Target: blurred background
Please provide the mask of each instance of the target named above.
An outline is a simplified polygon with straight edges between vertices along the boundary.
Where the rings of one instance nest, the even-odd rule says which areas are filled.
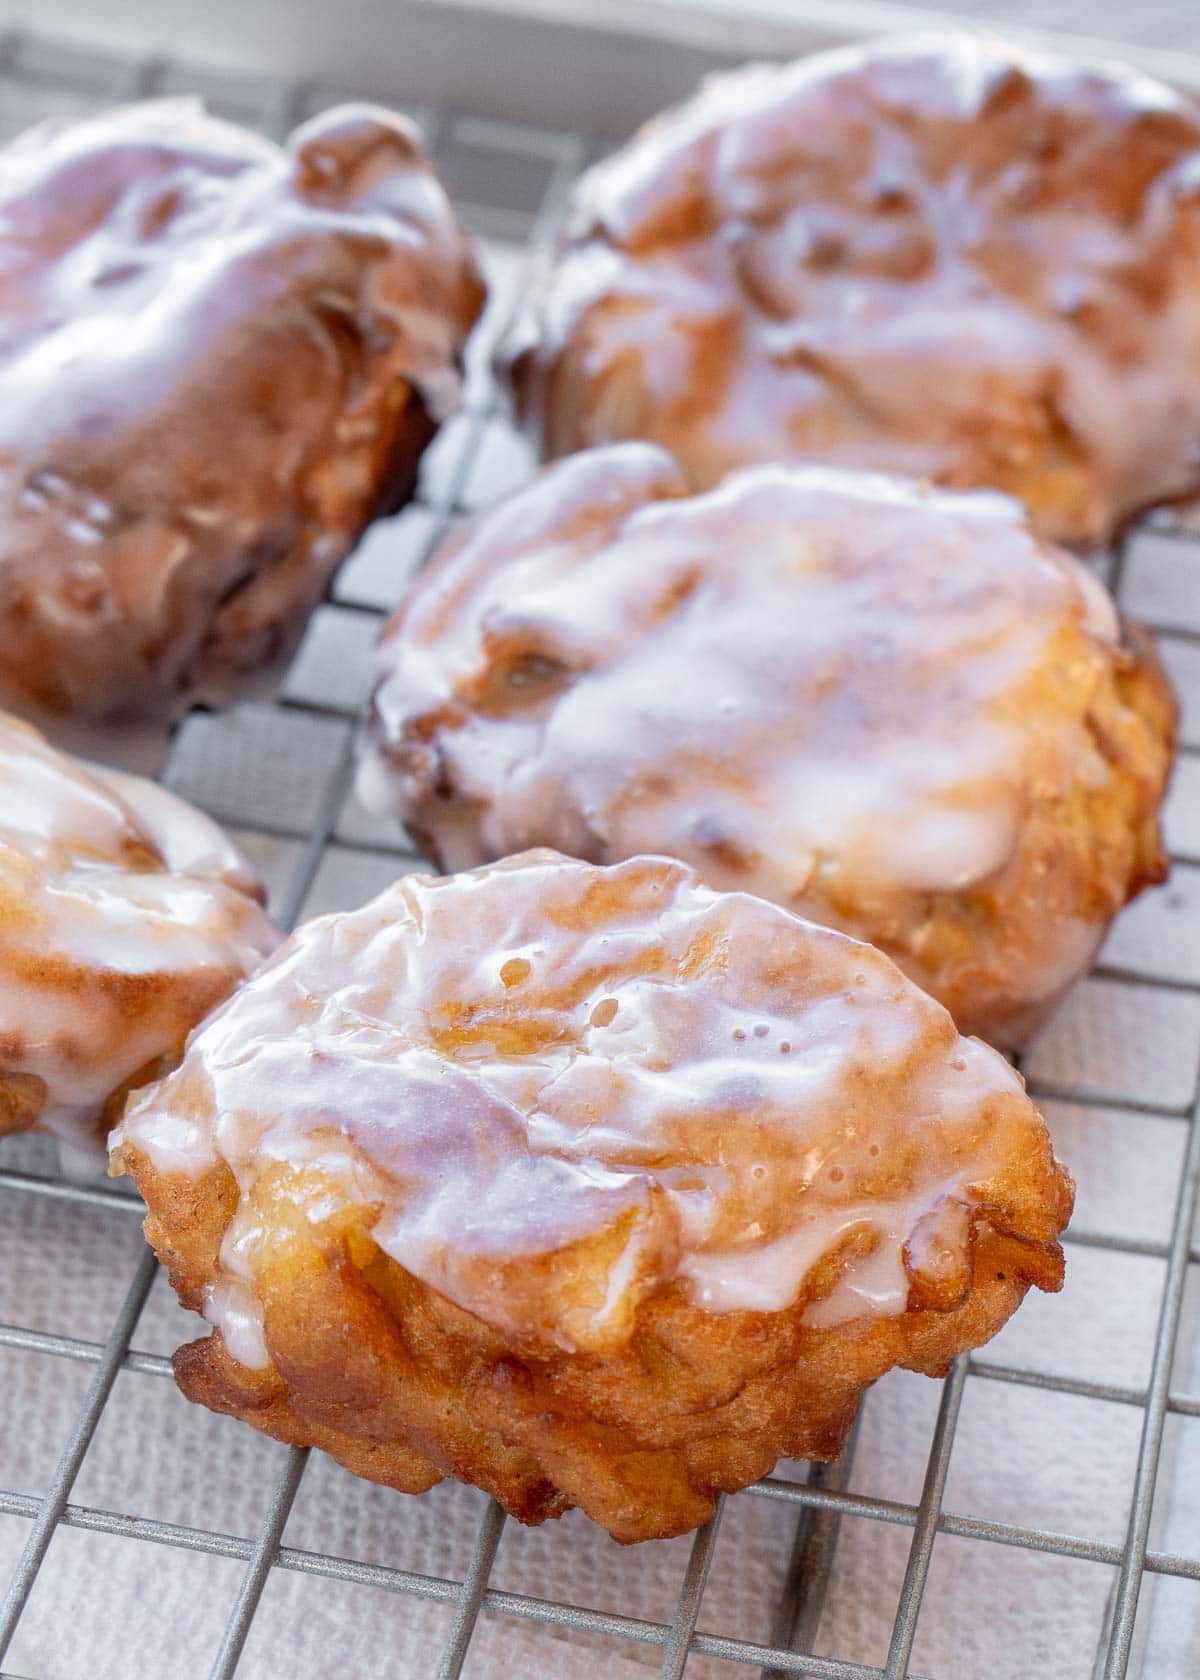
[[[704,71],[755,56],[780,56],[886,31],[961,24],[1014,30],[1032,39],[1059,40],[1076,49],[1118,47],[1124,59],[1176,83],[1200,87],[1200,4],[1193,0],[944,0],[936,9],[871,0],[337,0],[109,0],[0,0],[0,28],[28,30],[127,55],[158,51],[216,69],[313,80],[383,97],[469,105],[479,114],[620,135],[667,101],[684,95]]]

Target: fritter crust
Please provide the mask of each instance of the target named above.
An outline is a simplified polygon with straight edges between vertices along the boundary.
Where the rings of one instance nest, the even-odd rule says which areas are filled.
[[[537,851],[467,875],[403,880],[361,910],[311,921],[194,1036],[178,1071],[132,1099],[113,1139],[113,1171],[132,1171],[149,1207],[146,1229],[183,1302],[215,1323],[213,1334],[176,1352],[175,1373],[186,1395],[288,1441],[321,1446],[356,1473],[413,1493],[449,1474],[489,1490],[518,1519],[535,1524],[576,1504],[624,1542],[678,1533],[706,1520],[716,1492],[745,1486],[782,1456],[836,1455],[865,1388],[893,1364],[935,1374],[998,1330],[1031,1285],[1056,1290],[1073,1191],[1019,1078],[993,1050],[958,1037],[949,1016],[876,951],[744,894],[714,894],[681,864],[644,857],[607,870]]]

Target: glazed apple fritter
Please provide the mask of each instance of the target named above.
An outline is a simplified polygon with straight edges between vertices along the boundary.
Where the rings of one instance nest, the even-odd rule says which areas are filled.
[[[0,1133],[49,1128],[74,1145],[95,1151],[129,1089],[174,1065],[188,1033],[279,942],[279,933],[261,907],[262,889],[239,853],[211,820],[150,781],[74,760],[50,747],[35,729],[0,712]]]
[[[458,397],[458,359],[484,293],[468,243],[411,123],[379,108],[352,105],[327,112],[298,128],[284,147],[207,114],[195,100],[157,100],[31,131],[0,151],[0,367],[6,400],[0,413],[0,682],[21,713],[99,715],[175,709],[188,695],[218,696],[289,649],[363,527],[410,495],[422,450]]]
[[[707,1519],[716,1493],[757,1479],[782,1456],[836,1455],[866,1387],[894,1364],[936,1375],[1003,1325],[1031,1285],[1056,1290],[1073,1190],[1019,1077],[994,1050],[958,1036],[950,1016],[877,951],[749,895],[715,893],[680,863],[647,857],[602,869],[543,850],[452,878],[405,878],[360,910],[311,920],[193,1036],[179,1070],[132,1098],[113,1139],[113,1171],[132,1171],[149,1207],[146,1229],[185,1304],[210,1319],[212,1334],[177,1351],[175,1373],[186,1395],[289,1442],[317,1444],[358,1474],[415,1493],[450,1475],[485,1488],[521,1521],[536,1523],[575,1504],[623,1541],[675,1534]]]
[[[1070,543],[1103,543],[1139,508],[1200,491],[1200,109],[1193,98],[1116,66],[1089,68],[973,34],[887,40],[718,77],[585,175],[574,197],[559,249],[511,350],[518,403],[550,456],[621,439],[643,438],[669,447],[699,489],[753,462],[804,460],[1005,490],[1024,499],[1041,534]]]
[[[460,869],[536,844],[601,862],[657,851],[689,861],[716,887],[749,890],[879,946],[953,1012],[961,1030],[1013,1048],[1035,1030],[1090,961],[1118,908],[1167,869],[1157,820],[1173,753],[1174,704],[1147,638],[1121,625],[1109,596],[1078,561],[1036,539],[1011,499],[823,468],[750,468],[697,497],[662,450],[629,443],[572,457],[460,531],[419,579],[384,634],[360,789],[368,805],[393,811],[440,864]]]

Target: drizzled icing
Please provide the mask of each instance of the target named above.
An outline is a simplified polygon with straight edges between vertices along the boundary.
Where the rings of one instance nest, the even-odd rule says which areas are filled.
[[[575,194],[559,250],[513,347],[516,395],[550,455],[632,436],[665,444],[701,487],[752,461],[805,459],[1004,489],[1024,497],[1043,533],[1074,542],[1102,542],[1137,508],[1200,488],[1200,116],[1193,102],[1146,78],[1111,68],[1087,69],[975,35],[886,41],[716,78],[584,177]]]
[[[904,481],[818,468],[753,468],[694,498],[668,456],[632,443],[571,458],[460,533],[419,581],[385,633],[360,788],[367,804],[393,810],[447,867],[464,867],[539,843],[605,863],[646,851],[685,858],[717,886],[751,890],[888,947],[927,988],[949,1000],[959,982],[920,938],[935,893],[956,902],[1024,867],[1018,855],[1033,812],[1065,811],[1070,800],[1116,786],[1115,747],[1090,726],[1089,710],[1125,663],[1114,605],[1084,567],[1032,537],[1015,502],[990,494],[937,491]],[[1019,892],[1031,928],[1010,930],[1007,980],[1018,999],[1053,998],[1086,963],[1116,905],[1090,883],[1064,911],[1053,898],[1056,878],[1035,867]],[[1168,749],[1145,736],[1142,807],[1130,820],[1133,831],[1161,795]],[[977,962],[987,925],[974,912],[975,931],[956,954],[961,965]],[[1128,707],[1116,720],[1127,734],[1143,727]],[[964,998],[981,993],[976,971]]]
[[[73,761],[50,747],[34,729],[0,712],[0,1130],[36,1122],[83,1146],[91,1142],[105,1102],[139,1071],[178,1051],[188,1030],[275,946],[280,936],[258,904],[260,888],[242,858],[213,822],[169,793],[136,777]]]
[[[645,857],[606,870],[538,851],[451,879],[407,877],[359,911],[312,920],[194,1036],[179,1070],[133,1098],[112,1140],[118,1163],[194,1178],[225,1162],[240,1190],[205,1307],[237,1360],[259,1366],[267,1358],[255,1281],[281,1237],[271,1207],[303,1208],[308,1229],[345,1229],[345,1209],[357,1209],[381,1251],[489,1324],[565,1348],[609,1345],[627,1335],[637,1301],[676,1282],[703,1309],[779,1311],[810,1295],[813,1323],[900,1312],[915,1301],[947,1307],[968,1287],[971,1231],[976,1222],[1050,1248],[1069,1211],[1069,1182],[1053,1163],[1043,1123],[1007,1062],[978,1042],[959,1039],[948,1016],[877,952],[747,895],[713,893],[682,865]]]
[[[6,399],[0,419],[0,677],[6,690],[51,710],[99,715],[171,704],[189,689],[212,693],[281,654],[369,519],[406,497],[435,422],[458,402],[460,352],[484,296],[470,248],[412,125],[381,109],[357,105],[327,112],[299,128],[284,147],[209,116],[191,99],[134,104],[65,126],[43,125],[0,151],[0,362]]]

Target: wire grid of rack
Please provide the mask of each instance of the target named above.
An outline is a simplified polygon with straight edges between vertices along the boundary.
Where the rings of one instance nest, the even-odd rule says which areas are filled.
[[[284,1529],[305,1472],[306,1453],[289,1449],[255,1535],[246,1537],[89,1506],[71,1497],[119,1372],[169,1378],[169,1360],[132,1347],[156,1267],[147,1251],[106,1333],[90,1339],[1,1324],[0,1346],[93,1367],[90,1383],[48,1486],[42,1494],[0,1491],[0,1513],[27,1520],[28,1535],[0,1613],[0,1664],[58,1531],[73,1528],[218,1556],[243,1566],[242,1581],[211,1672],[215,1680],[233,1677],[271,1571],[328,1577],[449,1606],[449,1636],[427,1666],[443,1680],[460,1675],[481,1615],[507,1617],[661,1650],[661,1675],[680,1676],[697,1653],[767,1676],[794,1674],[829,1680],[897,1680],[908,1673],[935,1541],[942,1534],[1110,1566],[1113,1580],[1106,1613],[1094,1632],[1094,1675],[1113,1680],[1134,1671],[1139,1593],[1148,1575],[1200,1582],[1200,1549],[1164,1549],[1151,1545],[1156,1483],[1168,1418],[1200,1419],[1200,1392],[1181,1392],[1172,1381],[1190,1266],[1200,1265],[1195,1239],[1200,1151],[1200,1090],[1173,1102],[1098,1092],[1086,1070],[1040,1078],[1036,1052],[1028,1069],[1035,1095],[1172,1118],[1186,1132],[1169,1230],[1154,1240],[1075,1229],[1071,1244],[1157,1259],[1164,1268],[1148,1380],[1134,1384],[1057,1374],[980,1356],[960,1360],[943,1386],[918,1499],[904,1502],[851,1489],[854,1440],[838,1464],[811,1468],[804,1482],[776,1475],[735,1497],[779,1501],[795,1514],[792,1550],[768,1640],[748,1640],[698,1629],[722,1513],[695,1535],[672,1618],[656,1621],[498,1589],[488,1583],[506,1521],[497,1505],[485,1505],[465,1575],[450,1579],[284,1543]],[[411,849],[354,805],[351,783],[354,720],[369,674],[369,650],[381,619],[455,514],[489,499],[529,471],[529,450],[508,427],[489,373],[488,356],[549,236],[571,181],[593,149],[585,136],[491,123],[461,111],[416,112],[491,272],[494,302],[470,357],[466,406],[428,453],[416,504],[372,533],[342,571],[330,603],[319,611],[276,700],[191,715],[176,731],[164,779],[223,819],[268,871],[278,917],[286,923],[346,896],[345,865],[353,859],[358,898],[413,864]],[[976,1383],[1013,1384],[1131,1407],[1140,1415],[1140,1444],[1120,1542],[1104,1542],[1038,1526],[949,1513],[943,1499],[965,1388]],[[1128,965],[1117,954],[1097,971],[1101,983],[1200,998],[1200,957],[1191,954],[1200,925],[1200,598],[1179,577],[1200,581],[1200,537],[1159,518],[1098,563],[1111,585],[1164,631],[1166,659],[1185,695],[1185,741],[1171,839],[1177,862],[1175,895],[1150,913],[1147,936]],[[25,36],[0,38],[0,136],[47,114],[72,114],[122,98],[195,89],[218,111],[278,135],[343,91],[204,75],[163,59],[128,62]],[[885,1660],[874,1666],[813,1650],[833,1558],[849,1518],[907,1528],[912,1533]],[[59,1177],[9,1144],[0,1151],[0,1191],[138,1216],[141,1204],[128,1191]]]

